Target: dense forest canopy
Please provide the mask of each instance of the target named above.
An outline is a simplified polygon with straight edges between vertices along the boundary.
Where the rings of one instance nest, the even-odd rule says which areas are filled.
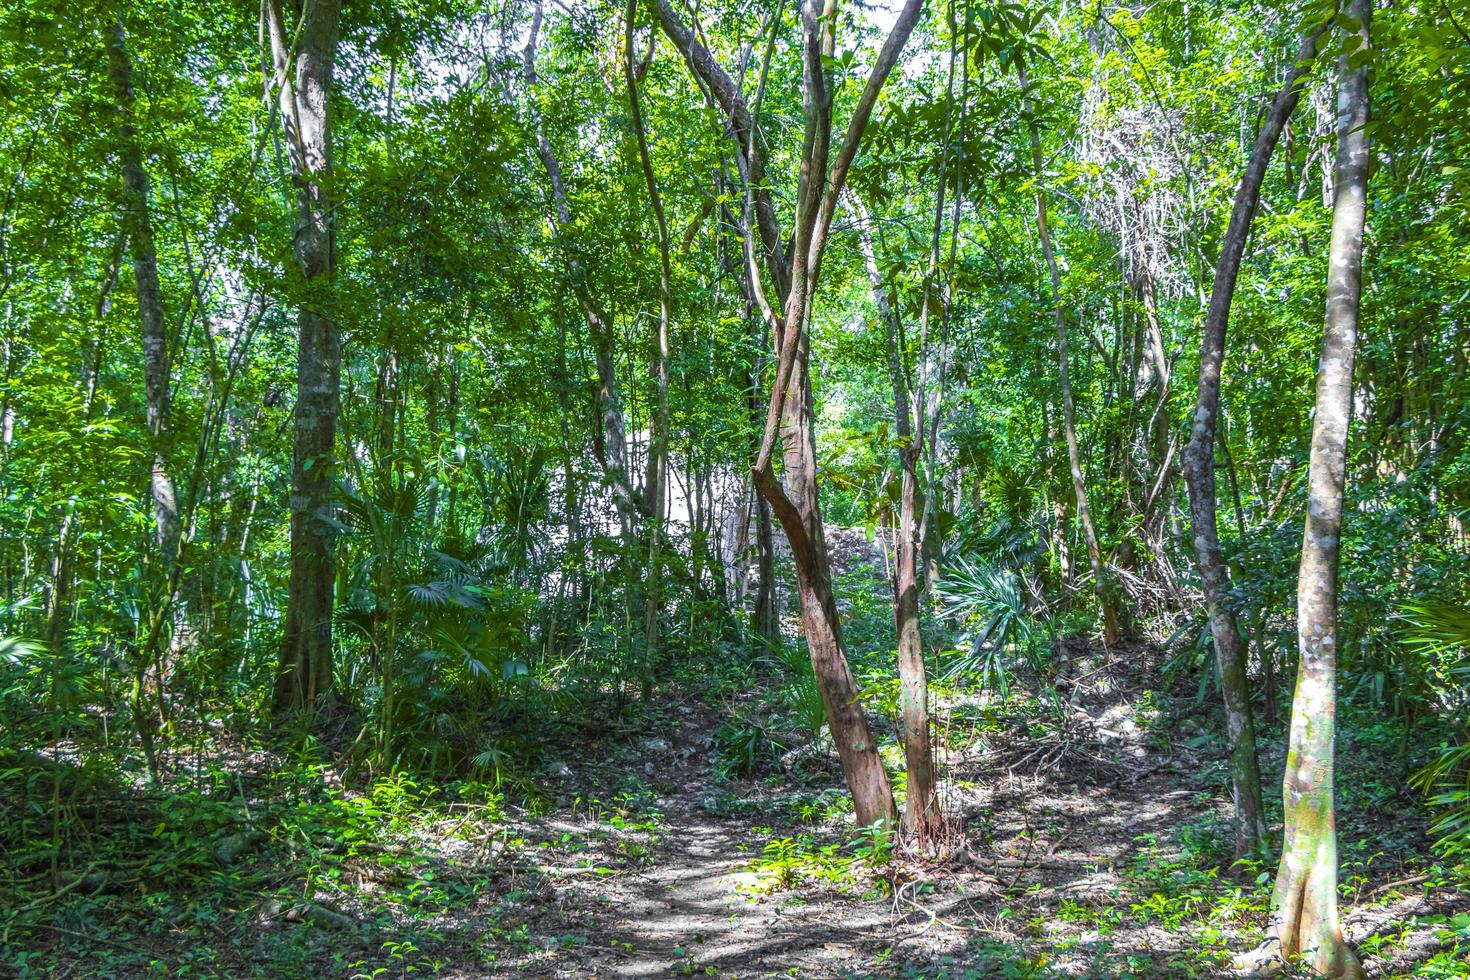
[[[1175,976],[1283,969],[1296,976],[1466,976],[1470,938],[1470,105],[1470,11],[1455,0],[1239,0],[1017,4],[1007,0],[511,1],[12,3],[0,31],[0,966],[21,975],[450,975]]]

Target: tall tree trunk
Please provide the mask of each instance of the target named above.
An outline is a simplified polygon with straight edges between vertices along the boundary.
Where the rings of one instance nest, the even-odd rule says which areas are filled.
[[[641,109],[633,47],[634,24],[637,11],[637,0],[628,0],[625,20],[624,68],[630,107],[630,117],[638,148],[640,161],[655,221],[660,257],[659,299],[660,312],[656,330],[652,371],[656,394],[656,404],[649,447],[644,490],[645,507],[649,515],[648,565],[646,569],[644,651],[644,695],[651,694],[653,669],[658,657],[660,639],[659,619],[662,603],[662,581],[660,551],[665,516],[670,424],[668,384],[672,296],[669,234],[662,199],[653,167]]]
[[[631,542],[637,525],[641,502],[631,483],[624,411],[616,367],[616,354],[612,325],[607,315],[594,300],[583,265],[563,241],[564,256],[573,290],[585,320],[594,349],[594,357],[598,378],[597,405],[602,427],[602,463],[619,517],[623,540]],[[570,225],[572,219],[559,163],[544,129],[533,91],[528,91],[538,156],[547,174],[555,215],[555,226],[559,234]],[[538,0],[533,9],[528,41],[523,53],[523,77],[528,90],[536,85],[535,59],[540,29],[544,14],[544,4]]]
[[[896,818],[891,788],[846,655],[831,578],[815,472],[814,421],[807,364],[807,340],[799,336],[780,411],[780,433],[783,445],[785,487],[778,483],[768,463],[756,472],[761,492],[770,503],[787,536],[793,552],[803,627],[815,676],[822,696],[826,715],[854,802],[858,823],[864,827],[879,822],[892,827]]]
[[[957,260],[964,187],[965,155],[964,141],[960,140],[954,149],[953,172],[954,189],[946,277],[942,291],[936,388],[930,409],[927,376],[922,387],[923,399],[919,406],[919,429],[928,424],[925,467],[926,494],[917,532],[924,571],[922,588],[933,589],[942,576],[944,526],[942,500],[944,480],[938,475],[946,390],[951,369],[952,349],[949,340],[949,327],[954,301],[953,278]],[[959,55],[960,75],[958,119],[951,125],[947,109],[940,183],[942,191],[953,132],[965,130],[970,86],[970,58]],[[936,195],[935,219],[932,230],[930,264],[922,310],[926,331],[930,305],[929,299],[937,281],[944,205],[942,192]],[[953,99],[954,64],[958,51],[968,51],[970,21],[967,14],[962,27],[957,23],[955,4],[947,6],[948,31],[951,38],[948,98]],[[958,474],[954,474],[956,492],[950,513],[957,513],[959,508]]]
[[[156,542],[166,568],[177,559],[180,534],[180,518],[175,486],[165,463],[165,442],[169,411],[167,349],[167,337],[149,204],[149,187],[133,116],[135,102],[131,63],[126,47],[123,23],[119,19],[106,34],[110,74],[120,119],[119,148],[124,184],[125,222],[133,265],[143,351],[147,426],[152,457],[150,483]]]
[[[775,552],[771,506],[756,483],[752,481],[752,514],[756,551],[756,592],[752,614],[752,624],[764,650],[778,650],[781,642],[780,618],[775,571]],[[764,372],[765,355],[758,355],[750,373],[749,411],[752,436],[752,456],[759,452],[759,427],[762,421],[761,377]],[[752,342],[761,350],[770,341],[763,334],[763,325],[760,319],[752,316],[753,334]],[[756,302],[753,297],[749,299],[749,308],[753,312]]]
[[[1153,376],[1155,389],[1152,408],[1148,410],[1143,433],[1149,465],[1142,468],[1140,484],[1144,494],[1140,514],[1143,532],[1156,568],[1162,570],[1168,567],[1166,559],[1165,509],[1158,504],[1169,497],[1174,475],[1174,443],[1170,436],[1172,427],[1168,409],[1172,373],[1162,331],[1155,279],[1140,262],[1134,284],[1145,313],[1146,330],[1143,335],[1143,353]]]
[[[922,842],[938,829],[938,811],[928,705],[928,687],[920,618],[917,568],[919,557],[916,511],[917,470],[925,428],[922,407],[923,391],[917,392],[921,403],[917,427],[912,416],[903,359],[901,322],[889,299],[878,265],[871,234],[872,221],[857,194],[848,195],[855,213],[860,250],[864,259],[875,305],[886,328],[887,361],[892,389],[901,478],[898,530],[895,542],[893,608],[898,645],[901,717],[909,791],[903,819],[905,830]],[[943,214],[943,190],[938,195],[937,213]]]
[[[1264,178],[1280,134],[1299,100],[1302,78],[1315,55],[1320,29],[1306,39],[1265,117],[1238,189],[1217,268],[1201,339],[1200,372],[1191,439],[1183,454],[1183,468],[1188,490],[1196,562],[1203,587],[1225,707],[1231,758],[1231,779],[1236,857],[1264,847],[1265,831],[1260,778],[1245,661],[1236,612],[1229,599],[1230,575],[1219,546],[1214,455],[1226,334],[1234,290]]]
[[[303,6],[298,31],[288,32],[278,0],[265,0],[262,11],[271,44],[273,75],[266,83],[275,87],[293,181],[297,194],[293,226],[295,260],[304,282],[298,317],[299,342],[290,518],[291,568],[283,646],[273,700],[277,711],[319,707],[326,700],[333,682],[332,638],[333,572],[329,525],[323,518],[331,507],[336,431],[340,402],[340,337],[328,307],[336,263],[335,222],[330,194],[332,165],[329,101],[338,35],[340,0],[311,0]]]
[[[1074,404],[1070,380],[1068,331],[1062,297],[1059,269],[1050,237],[1045,192],[1041,187],[1042,161],[1039,133],[1034,120],[1030,127],[1033,175],[1036,182],[1036,227],[1050,276],[1058,351],[1058,366],[1063,428],[1078,518],[1082,531],[1094,582],[1094,590],[1100,605],[1104,624],[1104,644],[1110,656],[1119,638],[1118,618],[1105,575],[1099,543],[1090,511],[1076,432]],[[1024,97],[1026,116],[1031,117],[1030,98]],[[1024,70],[1020,75],[1023,89],[1028,85]]]
[[[144,704],[147,672],[158,649],[154,629],[161,629],[173,599],[172,570],[178,556],[181,523],[175,488],[164,458],[168,413],[167,327],[165,323],[149,203],[148,181],[134,118],[135,97],[124,26],[120,17],[105,34],[111,82],[119,117],[118,145],[123,179],[124,224],[132,260],[144,362],[146,418],[150,457],[149,495],[152,503],[155,542],[161,562],[144,621],[154,624],[142,649],[131,658],[132,674],[130,706],[153,782],[157,784],[158,770],[153,736],[154,722]],[[163,672],[161,664],[153,683],[162,692]]]
[[[769,502],[753,487],[755,533],[757,565],[757,586],[752,617],[756,634],[766,649],[771,650],[777,649],[781,641],[780,624],[780,613],[776,591],[773,525]]]
[[[832,155],[833,36],[837,20],[820,0],[805,0],[801,9],[804,108],[806,121],[788,279],[768,190],[760,179],[759,136],[738,88],[665,0],[654,0],[662,28],[729,117],[746,194],[745,244],[747,280],[772,330],[776,352],[775,380],[752,476],[784,529],[794,556],[805,631],[815,676],[860,824],[893,826],[896,817],[891,790],[847,660],[833,593],[817,485],[807,323],[816,291],[828,232],[850,168],[880,92],[918,18],[923,0],[908,0],[885,41],[858,101],[837,154]],[[778,316],[764,294],[757,248],[762,251],[783,310]],[[778,437],[783,445],[785,487],[774,472],[774,449]],[[754,243],[752,229],[759,229],[761,243]]]
[[[1298,644],[1300,656],[1284,782],[1284,847],[1272,900],[1273,924],[1282,957],[1300,957],[1320,976],[1358,978],[1363,970],[1342,937],[1337,908],[1337,851],[1334,790],[1337,639],[1337,593],[1348,431],[1352,412],[1352,383],[1360,304],[1362,247],[1370,157],[1366,127],[1369,116],[1368,69],[1371,0],[1350,0],[1346,12],[1358,40],[1339,58],[1336,167],[1324,337],[1318,373],[1309,472],[1308,507],[1298,580]]]

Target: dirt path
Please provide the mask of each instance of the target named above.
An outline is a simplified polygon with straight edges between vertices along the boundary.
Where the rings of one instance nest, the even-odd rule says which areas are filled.
[[[588,928],[587,958],[560,975],[623,977],[663,977],[696,974],[743,976],[783,973],[798,961],[808,968],[824,959],[833,968],[850,957],[850,943],[891,920],[882,902],[861,909],[843,908],[841,927],[823,923],[821,904],[785,907],[779,902],[752,899],[740,890],[755,878],[747,868],[763,842],[751,821],[725,818],[710,814],[710,731],[719,719],[707,706],[689,702],[673,708],[680,722],[672,732],[672,745],[656,737],[641,744],[647,786],[660,788],[657,800],[660,821],[655,854],[648,865],[627,873],[578,881],[570,888],[605,911],[579,923]]]
[[[542,834],[602,841],[567,867],[574,855],[551,852],[542,859],[545,877],[525,922],[536,939],[534,952],[506,961],[498,975],[534,977],[889,977],[922,975],[947,979],[996,976],[1221,976],[1227,953],[1242,950],[1265,920],[1262,894],[1201,857],[1220,843],[1225,802],[1211,784],[1218,751],[1198,723],[1187,721],[1164,738],[1161,720],[1131,706],[1134,693],[1113,687],[1074,700],[1065,730],[1039,739],[1025,729],[993,731],[946,755],[948,806],[959,845],[941,862],[906,859],[896,865],[884,894],[862,896],[862,882],[834,885],[799,876],[787,885],[752,896],[752,862],[769,838],[806,835],[812,846],[842,844],[852,833],[838,822],[799,823],[792,815],[793,774],[732,785],[713,777],[710,733],[721,716],[693,699],[677,703],[618,760],[601,767],[627,787],[630,773],[642,790],[646,812],[542,823]],[[1356,942],[1371,934],[1380,920],[1463,911],[1470,901],[1445,889],[1391,899],[1373,895],[1365,878],[1363,902],[1350,904],[1346,922]],[[1407,952],[1435,949],[1431,928],[1367,963],[1373,976],[1395,975]],[[740,817],[724,816],[709,804],[718,789],[745,801]],[[1379,862],[1371,874],[1390,882],[1397,872]],[[597,861],[606,863],[601,874],[581,873]]]

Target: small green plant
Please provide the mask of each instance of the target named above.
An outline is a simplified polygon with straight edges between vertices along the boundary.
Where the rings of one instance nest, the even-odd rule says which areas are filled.
[[[716,768],[722,776],[741,778],[751,776],[764,764],[780,756],[788,747],[753,718],[745,715],[733,715],[720,725],[711,735],[716,754]]]
[[[893,828],[880,819],[869,826],[860,827],[852,847],[854,856],[871,868],[875,869],[887,866],[892,861],[894,836]]]
[[[1009,693],[1013,664],[1013,649],[1018,648],[1034,670],[1039,665],[1032,640],[1032,620],[1022,596],[1018,577],[1011,570],[957,559],[935,587],[947,614],[965,624],[967,632],[943,672],[945,678],[968,677],[979,687],[1003,699]]]
[[[1414,660],[1420,680],[1440,700],[1449,704],[1463,719],[1468,709],[1464,693],[1470,677],[1470,608],[1446,603],[1415,603],[1402,606],[1404,646]],[[1443,741],[1435,751],[1433,758],[1412,776],[1410,784],[1424,793],[1439,812],[1430,829],[1437,839],[1435,847],[1452,860],[1470,856],[1470,742]]]

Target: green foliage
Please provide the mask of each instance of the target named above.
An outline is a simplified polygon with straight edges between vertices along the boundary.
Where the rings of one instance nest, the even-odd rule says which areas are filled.
[[[669,236],[668,274],[621,77],[621,7],[546,5],[531,79],[517,47],[530,36],[527,6],[345,4],[331,92],[331,170],[311,174],[328,196],[335,269],[308,282],[294,255],[304,235],[275,79],[263,79],[257,7],[223,2],[20,3],[0,14],[0,515],[0,837],[27,894],[3,922],[56,950],[115,919],[113,973],[228,973],[248,961],[269,975],[431,972],[442,964],[427,909],[479,895],[411,855],[416,831],[472,808],[467,834],[557,804],[549,764],[646,718],[667,684],[738,706],[713,733],[716,775],[755,778],[804,741],[825,752],[823,695],[796,634],[799,601],[778,515],[772,589],[782,636],[771,652],[748,624],[759,585],[751,467],[778,361],[743,261],[750,243],[788,248],[810,106],[800,63],[800,14],[790,5],[701,5],[697,36],[751,98],[778,238],[748,227],[728,110],[714,109],[644,9],[634,27],[649,166]],[[1178,458],[1192,417],[1199,321],[1250,138],[1305,25],[1335,19],[1265,179],[1231,314],[1216,454],[1222,544],[1261,702],[1279,707],[1295,668],[1294,605],[1330,220],[1332,70],[1348,22],[1328,4],[1027,5],[1006,1],[925,10],[853,156],[850,186],[871,216],[872,271],[851,199],[838,200],[800,348],[810,373],[816,472],[838,622],[868,709],[897,715],[891,576],[900,494],[895,386],[926,421],[918,463],[922,625],[938,698],[988,693],[955,710],[975,737],[1071,738],[1062,673],[1079,680],[1066,642],[1098,626],[1066,446],[1053,305],[1064,312],[1079,470],[1111,588],[1133,613],[1129,658],[1173,637],[1166,691],[1142,717],[1150,746],[1178,747],[1173,708],[1213,690]],[[1470,47],[1455,3],[1379,5],[1373,27],[1373,153],[1339,599],[1340,751],[1374,762],[1338,793],[1345,815],[1393,797],[1413,770],[1447,862],[1470,854],[1470,748],[1466,747],[1470,486],[1470,166]],[[332,634],[331,692],[315,714],[270,720],[292,582],[293,475],[330,468],[334,498],[303,522],[330,537],[327,558],[305,577],[330,589],[331,617],[296,626]],[[1218,826],[1197,826],[1129,872],[1137,892],[1082,917],[1205,932],[1210,911],[1254,914],[1207,866],[1223,863]],[[773,805],[813,833],[779,838],[765,870],[786,888],[832,876],[850,885],[891,866],[890,841],[831,844],[816,833],[840,814],[822,773],[797,773],[802,792]],[[339,414],[331,446],[296,446],[302,312],[331,321]],[[844,10],[826,69],[839,133],[882,40],[871,10]],[[139,289],[146,278],[131,190],[144,179],[164,322],[163,379],[149,379]],[[410,921],[333,960],[309,941],[328,902]],[[631,865],[655,853],[656,808],[644,797],[587,805]],[[1041,976],[1053,967],[1023,940],[983,938],[970,951],[982,975]],[[184,534],[177,561],[158,546],[153,468],[171,475]],[[245,944],[268,902],[297,914],[273,948],[204,942],[213,927]],[[105,38],[117,25],[131,57],[136,103],[125,112],[106,68]],[[1072,971],[1209,973],[1206,959],[1136,965],[1100,953]],[[176,931],[189,952],[166,964],[127,947],[131,930]],[[36,973],[78,968],[10,942],[0,969]],[[1061,297],[1035,239],[1038,194],[1048,205]],[[221,840],[259,833],[260,865],[214,857]],[[487,946],[530,946],[527,925],[494,917]],[[648,492],[650,448],[663,440],[672,461],[660,495]],[[100,831],[80,816],[90,798],[125,801]],[[389,879],[374,898],[350,880],[367,864]],[[281,4],[291,37],[311,4]],[[1182,746],[1209,754],[1221,739],[1209,731]],[[666,299],[668,372],[656,368]],[[1445,953],[1468,943],[1450,917]],[[901,752],[879,724],[885,763]],[[130,141],[142,169],[122,173]]]
[[[736,714],[725,720],[712,734],[712,741],[716,754],[716,769],[722,776],[744,778],[755,774],[761,767],[777,758],[790,748],[750,716]]]
[[[821,842],[814,834],[805,833],[793,836],[773,837],[764,845],[761,854],[746,866],[747,879],[736,885],[740,890],[755,897],[807,887],[819,887],[866,896],[884,893],[889,883],[880,875],[892,858],[892,831],[880,823],[859,829],[856,837],[845,843],[838,841]]]
[[[947,614],[965,625],[964,646],[949,661],[944,676],[969,678],[980,688],[989,690],[1004,700],[1010,689],[1012,665],[1021,657],[1034,669],[1040,666],[1033,640],[1033,621],[1022,597],[1016,573],[998,567],[974,564],[962,559],[954,562],[935,587]]]
[[[1405,648],[1417,659],[1427,684],[1455,720],[1461,737],[1470,712],[1465,682],[1470,672],[1470,608],[1441,603],[1412,603],[1403,607]],[[1411,784],[1427,793],[1430,805],[1439,808],[1431,830],[1438,838],[1436,846],[1450,858],[1458,859],[1470,854],[1470,740],[1456,743],[1442,742],[1434,752],[1434,758],[1412,775]]]

